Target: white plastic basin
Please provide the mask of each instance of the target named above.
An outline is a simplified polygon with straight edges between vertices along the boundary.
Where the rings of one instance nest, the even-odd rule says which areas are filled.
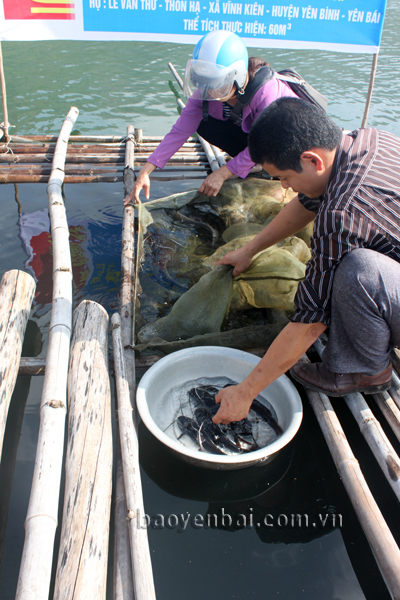
[[[163,413],[166,408],[161,406],[167,391],[191,380],[224,376],[238,382],[242,381],[261,359],[249,353],[230,348],[211,346],[205,346],[181,350],[163,357],[148,370],[142,378],[137,389],[137,406],[141,419],[152,434],[168,448],[186,461],[201,467],[217,469],[233,469],[242,468],[260,462],[265,463],[272,460],[282,448],[290,442],[298,430],[302,419],[302,405],[300,397],[295,387],[284,374],[264,390],[257,398],[261,401],[265,398],[275,409],[283,434],[271,444],[256,451],[230,456],[211,454],[187,447],[178,440],[172,439],[165,431],[165,421]]]

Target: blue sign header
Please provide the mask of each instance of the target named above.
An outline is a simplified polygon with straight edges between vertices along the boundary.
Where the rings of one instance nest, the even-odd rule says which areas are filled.
[[[49,6],[49,0],[18,0],[18,5],[12,0],[0,0],[0,39],[10,40],[58,39],[163,41],[194,44],[205,34],[216,29],[234,32],[242,37],[248,47],[261,47],[302,49],[307,48],[354,52],[377,52],[379,48],[387,0],[296,0],[292,3],[278,4],[269,0],[70,0],[67,8]],[[65,5],[66,1],[56,0]],[[31,26],[35,18],[35,27]]]

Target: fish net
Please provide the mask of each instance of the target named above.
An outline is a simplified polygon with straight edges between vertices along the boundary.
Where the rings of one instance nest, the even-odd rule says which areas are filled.
[[[245,245],[271,221],[295,194],[283,192],[280,182],[261,179],[249,178],[243,181],[234,180],[225,182],[217,196],[210,198],[194,190],[141,204],[139,215],[141,261],[139,293],[140,313],[136,320],[137,342],[136,349],[141,352],[155,350],[165,353],[193,345],[233,345],[238,348],[248,348],[247,336],[249,327],[257,330],[256,338],[259,346],[266,347],[265,341],[270,343],[271,330],[274,338],[288,320],[280,316],[278,324],[272,315],[277,310],[288,316],[293,310],[293,302],[298,283],[305,276],[305,266],[310,257],[310,251],[307,245],[311,234],[310,228],[271,247],[255,256],[249,268],[237,277],[232,277],[232,266],[215,267],[215,263],[228,252]]]

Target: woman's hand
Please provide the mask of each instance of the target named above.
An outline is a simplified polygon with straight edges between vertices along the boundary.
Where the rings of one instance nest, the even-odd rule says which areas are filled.
[[[156,166],[150,163],[146,163],[142,168],[139,173],[136,180],[133,188],[129,195],[125,197],[123,202],[125,206],[132,202],[133,197],[136,203],[140,203],[139,195],[142,189],[144,189],[146,199],[149,199],[150,189],[150,173],[156,169]]]
[[[245,245],[243,247],[228,253],[214,265],[230,265],[235,266],[232,275],[234,278],[249,267],[253,259],[253,255]]]
[[[199,192],[204,194],[208,196],[216,196],[220,190],[225,180],[232,176],[233,174],[226,165],[211,173],[206,179],[205,179],[199,189]]]
[[[237,385],[224,388],[219,391],[216,397],[216,403],[220,403],[220,408],[212,420],[215,424],[228,424],[233,421],[240,421],[248,416],[253,399],[252,397],[247,397],[242,385]]]

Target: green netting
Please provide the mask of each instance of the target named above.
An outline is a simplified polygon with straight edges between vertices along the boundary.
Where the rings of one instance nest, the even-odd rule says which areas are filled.
[[[251,307],[264,308],[276,308],[288,311],[293,310],[293,302],[298,282],[304,278],[305,272],[305,264],[310,258],[310,251],[303,240],[293,236],[277,245],[271,247],[255,256],[249,268],[234,279],[231,310],[245,310]],[[228,252],[241,247],[248,243],[255,236],[237,238],[221,247],[211,256],[203,260],[205,267],[213,268],[216,262]]]
[[[149,322],[139,331],[138,340],[148,348],[148,339],[160,347],[166,342],[218,333],[228,312],[247,310],[253,308],[281,309],[289,312],[293,310],[293,301],[299,281],[304,278],[306,263],[311,256],[305,240],[309,239],[309,231],[304,231],[301,237],[292,237],[256,255],[250,267],[233,280],[231,267],[214,267],[215,263],[229,251],[243,246],[276,215],[295,194],[283,191],[280,182],[249,178],[243,181],[235,180],[225,182],[217,196],[211,199],[194,190],[146,203],[141,210],[141,222],[144,233],[144,248],[145,254],[141,279],[144,290],[140,298],[144,315]],[[170,300],[179,295],[179,299],[170,307]]]
[[[221,326],[229,308],[232,293],[233,281],[231,274],[233,267],[225,266],[219,266],[201,278],[198,282],[177,300],[171,311],[167,316],[147,325],[140,330],[138,337],[140,343],[153,337],[158,337],[168,341],[172,341],[178,338],[186,338],[220,331]]]

